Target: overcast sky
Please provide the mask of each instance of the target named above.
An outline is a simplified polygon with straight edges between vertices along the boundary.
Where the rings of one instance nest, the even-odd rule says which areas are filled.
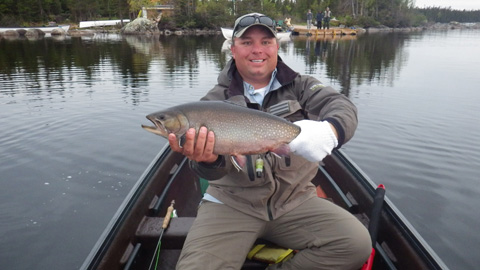
[[[415,5],[420,8],[427,7],[451,7],[452,9],[463,10],[463,9],[470,10],[480,10],[480,0],[415,0]]]

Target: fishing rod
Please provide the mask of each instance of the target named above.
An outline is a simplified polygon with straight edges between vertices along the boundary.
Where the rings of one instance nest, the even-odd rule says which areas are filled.
[[[153,262],[156,261],[154,270],[155,269],[157,269],[160,252],[161,241],[164,231],[168,226],[171,219],[174,208],[175,200],[171,200],[171,205],[167,208],[167,212],[162,225],[159,238],[153,255],[150,265],[148,269],[151,270],[153,265]]]

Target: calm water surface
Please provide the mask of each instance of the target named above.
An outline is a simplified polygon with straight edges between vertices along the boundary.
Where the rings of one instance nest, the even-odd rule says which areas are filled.
[[[216,83],[216,76],[230,56],[221,37],[179,37],[142,38],[99,35],[95,37],[33,40],[0,40],[0,242],[0,263],[3,269],[78,269],[127,193],[166,141],[140,128],[146,114],[176,104],[197,100]],[[480,210],[476,207],[480,193],[478,177],[480,162],[479,126],[480,100],[478,69],[480,65],[480,31],[453,31],[404,34],[382,34],[326,40],[316,40],[297,37],[281,44],[280,54],[284,61],[299,72],[313,75],[350,97],[359,109],[360,124],[355,137],[343,148],[375,182],[386,184],[388,196],[424,237],[451,269],[475,269],[480,264],[479,247]]]

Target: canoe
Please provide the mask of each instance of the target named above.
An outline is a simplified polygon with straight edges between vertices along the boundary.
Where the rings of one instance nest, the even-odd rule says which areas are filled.
[[[226,40],[231,40],[232,38],[233,33],[233,29],[229,28],[221,28],[222,34]],[[277,37],[279,40],[283,40],[290,39],[291,33],[293,32],[277,32]]]
[[[121,22],[125,23],[125,24],[130,22],[130,19],[124,19],[122,20],[109,20],[91,21],[81,21],[79,24],[79,28],[101,27],[108,26],[113,26],[123,23]]]
[[[70,25],[59,25],[55,26],[39,27],[1,27],[0,29],[0,33],[10,30],[18,31],[19,30],[24,30],[26,31],[30,29],[37,29],[42,31],[45,33],[50,33],[55,29],[62,29],[66,32],[68,32]]]
[[[187,233],[196,215],[196,210],[202,195],[204,184],[190,169],[186,159],[166,146],[159,153],[134,186],[80,268],[85,270],[148,269],[153,257],[159,238],[163,219],[172,200],[175,200],[175,209],[178,217],[172,218],[169,225],[162,235],[158,269],[170,270],[174,269]],[[387,197],[385,199],[377,219],[379,227],[375,243],[375,255],[372,269],[449,269]],[[367,226],[376,188],[372,181],[355,165],[347,155],[340,150],[335,150],[332,155],[327,157],[319,168],[316,177],[311,181],[331,200],[351,212]],[[246,259],[242,269],[265,269],[266,264]]]

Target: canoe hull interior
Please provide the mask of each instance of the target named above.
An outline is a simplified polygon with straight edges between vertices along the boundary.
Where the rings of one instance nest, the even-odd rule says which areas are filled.
[[[148,269],[157,243],[163,218],[171,201],[175,199],[175,207],[178,217],[173,219],[163,235],[158,269],[174,270],[187,233],[195,218],[198,205],[202,197],[202,187],[198,177],[189,169],[188,162],[180,155],[165,147],[150,165],[127,197],[86,260],[81,269]],[[377,249],[373,269],[448,269],[387,198],[381,214],[377,243]],[[376,187],[342,151],[336,151],[324,160],[324,166],[320,166],[316,177],[312,182],[316,185],[320,185],[328,198],[351,212],[367,226],[375,188]],[[243,269],[265,269],[265,263],[246,260]]]

